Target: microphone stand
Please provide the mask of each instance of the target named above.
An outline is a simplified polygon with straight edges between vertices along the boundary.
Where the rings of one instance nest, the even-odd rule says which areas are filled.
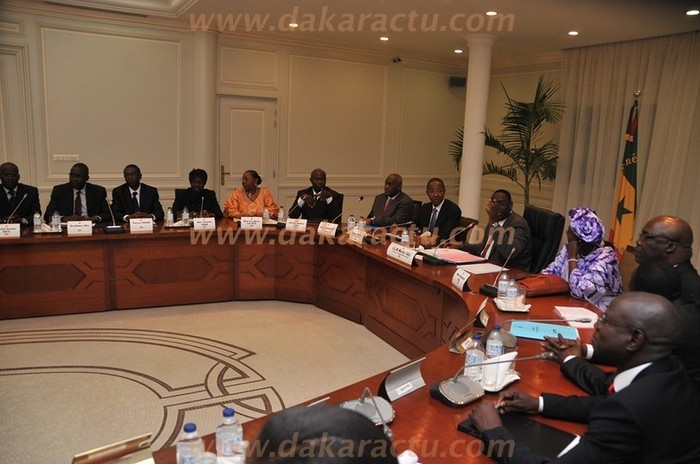
[[[457,228],[457,231],[453,233],[446,239],[440,243],[437,247],[433,249],[432,253],[425,251],[420,252],[423,257],[423,262],[427,264],[436,265],[444,265],[449,263],[442,259],[437,257],[437,250],[451,243],[451,242],[458,234],[465,233],[472,229],[476,224],[476,222],[472,222],[469,226],[463,228],[461,227]]]
[[[104,232],[107,234],[122,233],[125,231],[123,226],[121,225],[116,225],[116,220],[113,211],[111,207],[110,202],[107,201],[107,203],[108,209],[112,218],[112,226],[108,225],[104,227]]]
[[[494,298],[498,296],[498,287],[496,286],[501,275],[507,264],[516,250],[514,246],[511,251],[498,273],[492,285],[486,284],[482,285],[479,290],[480,293],[490,297],[494,297]]]
[[[24,194],[19,202],[15,208],[8,217],[6,221],[6,224],[9,224],[10,219],[13,217],[18,210],[21,205],[26,198],[28,194],[26,193],[24,193]]]
[[[348,207],[348,211],[349,210],[355,206],[357,204],[364,200],[364,196],[360,196],[358,200],[356,200],[353,204]],[[340,214],[339,214],[330,221],[331,223],[335,223],[335,221],[339,219],[342,215],[342,210]]]

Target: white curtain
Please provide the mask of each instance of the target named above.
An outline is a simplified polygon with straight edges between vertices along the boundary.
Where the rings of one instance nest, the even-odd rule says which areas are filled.
[[[689,222],[695,234],[693,261],[697,268],[700,261],[700,115],[700,32],[574,49],[565,51],[562,78],[562,88],[566,107],[560,135],[560,155],[554,192],[553,209],[562,213],[575,206],[586,206],[595,209],[609,230],[611,221],[624,144],[623,138],[635,89],[642,91],[639,99],[637,213],[635,237],[648,219],[661,214],[677,215]]]

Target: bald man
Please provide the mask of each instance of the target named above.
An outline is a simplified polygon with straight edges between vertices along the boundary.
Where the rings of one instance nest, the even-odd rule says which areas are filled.
[[[689,224],[682,219],[674,216],[663,215],[651,219],[644,226],[639,236],[635,253],[637,262],[641,263],[650,260],[659,260],[670,264],[676,268],[680,274],[682,285],[682,302],[700,304],[700,277],[690,261],[692,254],[693,232]]]
[[[700,430],[700,396],[678,362],[669,357],[680,329],[678,312],[668,300],[658,295],[632,291],[617,297],[597,321],[592,342],[601,360],[618,368],[610,394],[584,397],[543,394],[538,398],[515,390],[504,394],[498,402],[502,412],[539,413],[546,417],[588,423],[587,431],[578,444],[562,456],[551,461],[536,455],[527,447],[517,442],[503,426],[497,410],[492,403],[483,402],[472,410],[470,416],[488,448],[503,439],[504,446],[492,446],[497,450],[507,449],[510,443],[512,453],[492,457],[501,463],[524,464],[549,462],[556,463],[700,463],[700,442],[695,431]]]
[[[402,192],[402,178],[398,173],[393,173],[386,177],[384,188],[384,193],[376,196],[371,210],[368,216],[371,225],[380,227],[387,226],[394,224],[403,224],[411,221],[413,214],[413,201],[410,196]]]
[[[326,185],[326,174],[324,170],[317,168],[312,171],[310,177],[311,186],[305,189],[298,191],[294,202],[289,211],[289,217],[294,218],[303,218],[313,222],[320,222],[324,220],[335,221],[339,224],[341,220],[342,202],[342,198],[340,194]]]

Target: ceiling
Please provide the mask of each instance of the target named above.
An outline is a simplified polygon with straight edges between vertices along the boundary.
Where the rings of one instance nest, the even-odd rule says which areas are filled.
[[[497,39],[493,52],[493,62],[515,60],[532,55],[557,52],[563,49],[692,31],[700,29],[700,16],[687,16],[686,10],[700,9],[700,0],[265,0],[44,0],[33,0],[38,3],[84,8],[177,21],[200,30],[205,23],[215,30],[221,28],[228,32],[278,39],[356,48],[403,57],[419,57],[443,61],[466,60],[467,52],[466,36],[470,33],[494,33]],[[244,23],[257,15],[265,24],[262,31],[245,30]],[[294,18],[299,25],[297,30],[281,30]],[[500,14],[489,26],[488,10],[494,10]],[[464,55],[454,55],[456,47],[464,50]],[[580,34],[574,37],[567,34],[572,29]],[[390,39],[384,43],[378,39],[383,35]],[[238,20],[238,26],[232,31],[232,24]]]

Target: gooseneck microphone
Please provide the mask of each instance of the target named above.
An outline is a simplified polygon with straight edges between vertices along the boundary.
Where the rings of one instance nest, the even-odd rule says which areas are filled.
[[[29,194],[25,193],[24,194],[19,202],[15,208],[8,217],[6,221],[6,223],[9,223],[11,217],[12,218],[18,210],[20,206]]]
[[[106,201],[108,208],[108,209],[112,218],[112,225],[108,225],[104,227],[104,232],[107,234],[119,233],[123,233],[125,228],[121,225],[116,225],[116,220],[113,211],[111,207],[110,202]]]
[[[203,214],[204,198],[204,194],[203,192],[201,197],[200,212],[200,216],[201,218]]]
[[[340,404],[341,408],[352,410],[366,417],[374,423],[383,427],[385,435],[390,439],[393,437],[393,433],[387,424],[391,422],[395,415],[395,411],[389,402],[384,398],[377,396],[373,396],[369,387],[365,387],[360,398],[356,400],[347,401]],[[371,404],[365,400],[369,398]]]
[[[494,298],[498,296],[498,289],[497,285],[498,281],[506,266],[516,250],[514,246],[496,276],[492,285],[486,284],[482,285],[479,289],[480,293]]]
[[[393,432],[387,424],[387,422],[383,416],[374,396],[373,396],[369,387],[365,387],[359,402],[364,405],[365,398],[368,397],[372,403],[375,410],[381,422],[385,435],[388,440],[393,440]]]
[[[357,204],[364,200],[364,196],[360,196],[358,200],[357,200],[347,208],[349,210],[355,206]],[[341,213],[331,220],[330,222],[334,223],[339,218],[342,216],[342,210]]]

